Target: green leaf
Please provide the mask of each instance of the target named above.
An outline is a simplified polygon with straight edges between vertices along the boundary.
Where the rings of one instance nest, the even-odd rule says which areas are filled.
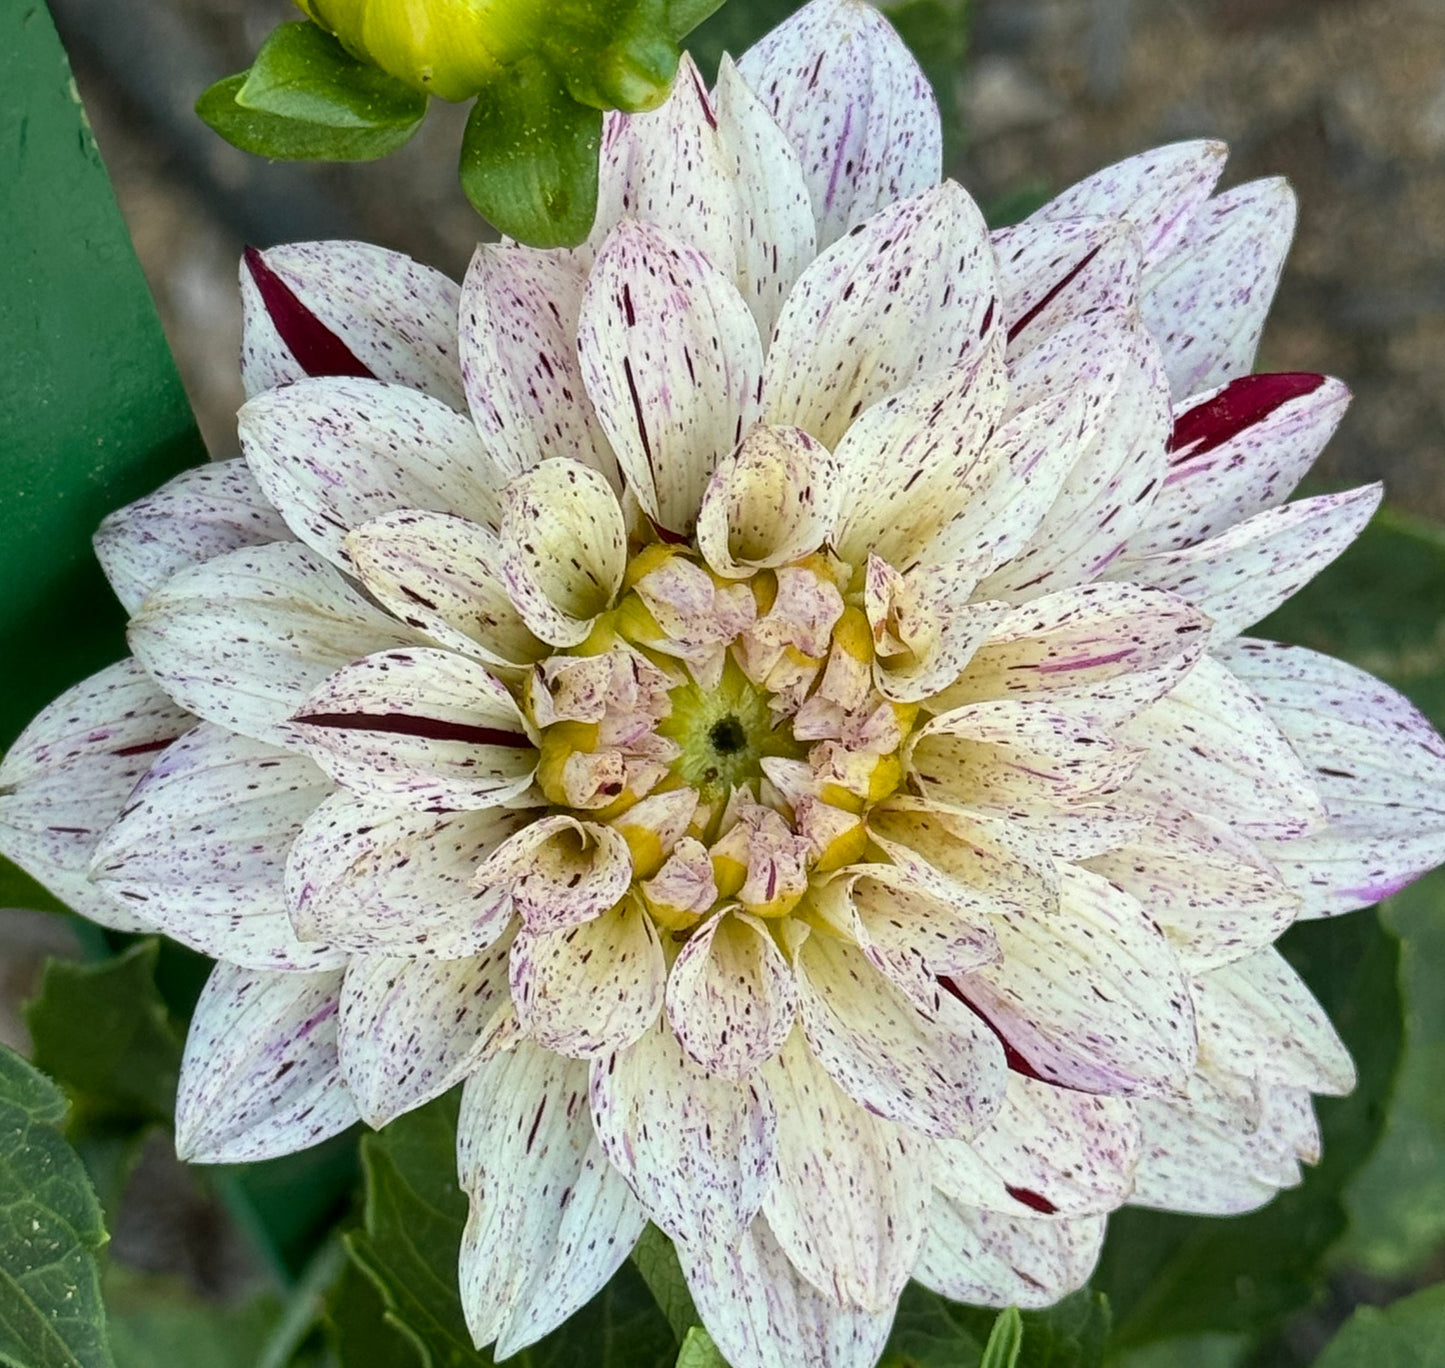
[[[12,1051],[0,1047],[0,1362],[18,1368],[115,1368],[106,1338],[96,1253],[107,1241],[101,1210],[78,1157],[57,1130],[66,1115],[67,1102],[58,1088]]]
[[[326,1338],[338,1368],[419,1368],[423,1360],[414,1344],[386,1319],[386,1306],[377,1287],[351,1259],[328,1294],[325,1311]]]
[[[345,127],[278,115],[242,106],[237,100],[249,77],[246,72],[221,80],[202,93],[196,104],[196,114],[224,139],[243,150],[275,160],[367,161],[380,158],[404,145],[416,131],[421,119],[409,124],[386,124],[370,127]]]
[[[143,1275],[114,1264],[106,1271],[105,1286],[111,1337],[117,1368],[257,1368],[282,1311],[282,1302],[271,1293],[262,1293],[233,1306],[200,1299],[180,1280]]]
[[[956,1305],[915,1283],[905,1289],[880,1368],[983,1368],[986,1351],[992,1346],[1000,1353],[1012,1331],[1005,1318],[988,1309]],[[1110,1313],[1107,1298],[1086,1289],[1043,1311],[1024,1312],[1017,1318],[1021,1339],[1015,1368],[1101,1368],[1110,1331]]]
[[[596,213],[602,112],[576,102],[552,70],[537,58],[518,62],[503,79],[480,93],[465,126],[459,171],[463,188],[475,208],[501,232],[536,247],[572,247],[586,239]]]
[[[1115,1345],[1122,1347],[1202,1332],[1247,1333],[1267,1328],[1310,1300],[1321,1281],[1322,1258],[1345,1226],[1342,1192],[1378,1140],[1401,1046],[1400,1004],[1397,987],[1398,944],[1371,913],[1295,925],[1279,945],[1325,1007],[1358,1064],[1360,1083],[1348,1098],[1320,1098],[1316,1103],[1324,1139],[1322,1160],[1298,1188],[1283,1193],[1262,1210],[1236,1218],[1201,1218],[1127,1208],[1115,1214],[1093,1286],[1106,1292],[1116,1310]]]
[[[1009,1307],[999,1314],[994,1323],[983,1353],[981,1368],[1016,1368],[1022,1348],[1023,1334],[1020,1313],[1016,1307]]]
[[[427,112],[428,97],[373,65],[353,58],[334,37],[308,21],[279,25],[264,42],[234,99],[244,109],[339,129],[414,129]]]
[[[689,1332],[701,1322],[672,1242],[660,1229],[649,1223],[632,1252],[631,1260],[666,1319],[679,1343],[685,1343]]]
[[[726,1361],[705,1329],[695,1324],[687,1332],[676,1361],[676,1368],[728,1368]]]
[[[455,1137],[459,1095],[454,1092],[365,1137],[361,1150],[366,1183],[364,1227],[345,1238],[351,1255],[381,1294],[388,1321],[409,1338],[426,1368],[476,1368],[493,1362],[488,1352],[474,1350],[465,1325],[457,1282],[458,1251],[468,1205],[455,1180]],[[610,1284],[568,1323],[507,1362],[517,1368],[672,1368],[678,1344],[635,1269],[625,1264]]]
[[[1316,1360],[1316,1368],[1438,1368],[1445,1360],[1445,1285],[1432,1286],[1382,1308],[1360,1307]]]
[[[76,1096],[79,1124],[168,1122],[173,1113],[183,1043],[154,984],[159,945],[153,939],[140,942],[120,956],[94,964],[52,960],[46,964],[38,995],[26,1008],[26,1019],[34,1045],[34,1062]]]
[[[0,7],[0,319],[0,509],[0,580],[7,588],[0,605],[0,659],[26,665],[8,669],[0,696],[0,748],[9,744],[29,718],[61,690],[124,654],[123,616],[94,560],[89,539],[103,515],[206,456],[51,21],[37,0],[11,0]],[[23,905],[55,906],[9,871],[2,886]]]

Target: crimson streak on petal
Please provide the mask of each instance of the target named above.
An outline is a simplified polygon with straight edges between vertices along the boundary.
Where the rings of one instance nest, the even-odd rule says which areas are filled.
[[[1245,376],[1232,381],[1211,398],[1180,414],[1175,421],[1169,447],[1176,462],[1195,457],[1228,442],[1245,430],[1261,422],[1284,404],[1313,392],[1325,383],[1326,376],[1312,373],[1276,373]]]
[[[260,294],[264,306],[278,334],[297,362],[311,377],[342,376],[375,379],[374,372],[354,354],[343,340],[310,311],[285,281],[267,263],[259,250],[248,246],[242,254],[245,264]]]
[[[471,744],[523,749],[532,749],[532,741],[524,734],[442,719],[402,714],[377,715],[357,712],[296,715],[291,720],[298,724],[345,730],[374,731],[440,741],[457,741]]]

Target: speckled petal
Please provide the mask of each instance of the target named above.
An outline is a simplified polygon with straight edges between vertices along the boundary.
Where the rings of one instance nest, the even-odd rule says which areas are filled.
[[[1029,222],[1066,220],[1093,217],[1125,219],[1138,233],[1143,264],[1151,268],[1181,244],[1222,172],[1227,154],[1226,144],[1209,139],[1164,145],[1113,164],[1080,181],[1036,211]]]
[[[311,376],[336,375],[366,376],[423,391],[459,410],[465,408],[457,357],[456,327],[459,291],[452,279],[401,254],[361,242],[330,241],[288,244],[246,253],[239,271],[243,311],[242,378],[248,396]]]
[[[127,635],[137,660],[175,701],[200,717],[257,739],[281,744],[293,739],[285,721],[313,689],[338,668],[368,653],[416,641],[415,632],[383,614],[315,553],[295,542],[237,550],[179,572],[149,597],[131,621]]]
[[[794,973],[762,921],[736,910],[718,913],[700,927],[686,942],[670,970],[665,1001],[668,1019],[684,1052],[707,1073],[738,1080],[747,1079],[780,1049],[792,1027],[797,1008]]]
[[[1165,937],[1138,902],[1088,871],[1065,866],[1059,909],[1047,922],[1002,911],[992,921],[1002,954],[1000,962],[954,980],[958,993],[982,1015],[1038,1076],[1050,1082],[1084,1091],[1130,1096],[1168,1094],[1193,1068],[1196,1046],[1195,1023],[1188,983]]]
[[[576,645],[586,638],[597,615],[609,607],[622,582],[627,560],[626,529],[622,511],[610,486],[594,469],[559,457],[547,461],[512,482],[507,488],[507,507],[502,530],[503,573],[511,599],[524,623],[542,640],[560,646]]]
[[[473,809],[500,805],[528,790],[538,758],[525,721],[505,687],[472,660],[440,649],[418,649],[375,653],[337,671],[305,699],[290,721],[293,734],[322,768],[357,795],[422,810]]]
[[[87,876],[98,840],[119,814],[136,783],[169,745],[192,727],[195,720],[161,692],[133,659],[127,659],[103,670],[60,695],[30,722],[0,762],[0,851],[75,911],[104,926],[123,931],[153,930],[154,925],[142,904],[117,899]]]
[[[194,1010],[184,1051],[176,1110],[176,1151],[183,1160],[200,1163],[248,1163],[293,1153],[337,1134],[358,1119],[355,1104],[341,1080],[336,1047],[336,1020],[342,972],[296,973],[247,969],[224,961],[214,967]]]
[[[300,539],[347,571],[352,567],[345,546],[346,533],[371,519],[403,507],[455,513],[496,528],[499,524],[502,471],[491,459],[470,419],[431,397],[403,387],[352,378],[306,380],[253,398],[239,411],[238,426],[242,452],[264,493]]]
[[[741,1238],[761,1206],[775,1171],[776,1114],[760,1080],[737,1082],[707,1074],[687,1059],[665,1020],[661,1019],[629,1047],[595,1060],[591,1071],[590,1096],[593,1121],[606,1155],[627,1180],[652,1221],[675,1240],[731,1242]]]
[[[1294,231],[1297,209],[1294,193],[1283,178],[1269,178],[1239,186],[1206,202],[1166,256],[1145,269],[1140,309],[1145,324],[1160,343],[1174,396],[1183,397],[1249,373]]]
[[[347,965],[340,995],[338,1046],[342,1075],[364,1121],[375,1129],[439,1095],[469,1076],[497,1046],[498,1028],[511,1022],[507,967],[510,938],[505,937],[479,956],[444,960],[366,955],[352,957]]]
[[[553,1055],[524,1040],[511,1050],[486,1062],[464,1086],[458,1128],[458,1181],[471,1200],[461,1248],[460,1283],[463,1309],[469,1330],[479,1347],[496,1341],[495,1356],[504,1360],[549,1332],[592,1298],[611,1278],[631,1250],[647,1221],[621,1174],[608,1162],[594,1133],[587,1104],[588,1066]]]
[[[743,54],[737,69],[778,122],[799,155],[818,225],[820,250],[887,205],[936,185],[941,177],[942,145],[938,107],[928,80],[892,26],[875,9],[846,0],[812,0]]]
[[[901,569],[909,568],[971,500],[985,448],[1001,418],[1009,389],[1001,349],[996,345],[970,352],[959,364],[923,377],[868,408],[848,428],[836,450],[840,486],[832,544],[842,559],[857,565],[873,554]]]
[[[149,495],[106,516],[93,537],[94,550],[115,594],[129,613],[137,610],[147,595],[180,570],[237,548],[291,539],[292,534],[282,517],[267,501],[245,461],[231,459],[184,471]]]
[[[1175,404],[1168,477],[1150,507],[1147,520],[1131,539],[1125,556],[1133,558],[1180,549],[1215,537],[1247,518],[1281,503],[1307,472],[1343,417],[1351,396],[1342,382],[1317,374],[1289,373],[1244,376]]]
[[[1262,512],[1213,538],[1189,548],[1119,564],[1110,574],[1139,583],[1157,586],[1195,603],[1214,619],[1214,638],[1220,643],[1268,615],[1343,552],[1359,536],[1381,502],[1382,488],[1377,483],[1340,494],[1316,496]]]
[[[711,568],[719,574],[737,579],[759,568],[776,568],[818,550],[827,536],[840,493],[837,466],[826,448],[798,428],[756,426],[748,433],[739,449],[722,461],[712,475],[704,493],[696,527],[698,547]]]
[[[769,423],[799,426],[834,450],[851,423],[870,406],[932,372],[944,370],[989,347],[999,321],[993,258],[981,212],[966,193],[952,181],[891,205],[821,254],[803,273],[785,303],[765,363],[762,410]]]
[[[510,983],[517,1014],[524,1031],[544,1047],[573,1058],[594,1059],[628,1047],[654,1024],[662,1008],[666,977],[664,955],[651,919],[630,899],[593,920],[559,931],[535,933],[524,927],[513,942],[510,965]]]
[[[470,655],[488,665],[508,668],[533,663],[549,652],[525,624],[507,592],[500,539],[489,528],[449,514],[404,509],[380,517],[350,532],[344,543],[354,573],[368,591],[397,618],[444,647]]]
[[[578,341],[584,379],[628,485],[645,511],[667,530],[680,534],[692,529],[707,482],[719,461],[733,450],[757,418],[762,356],[755,320],[733,282],[696,249],[644,221],[628,220],[615,229],[598,257],[584,297]]]
[[[601,915],[620,902],[632,880],[632,861],[627,841],[619,831],[600,823],[580,821],[564,813],[539,818],[506,840],[476,869],[475,887],[507,893],[530,931],[537,933],[561,931]]]
[[[1130,787],[1165,811],[1182,809],[1224,820],[1240,834],[1253,838],[1288,839],[1323,829],[1326,817],[1315,780],[1259,700],[1223,665],[1207,655],[1169,696],[1147,709],[1123,728],[1119,737],[1143,753]]]
[[[352,954],[455,959],[476,955],[496,941],[512,918],[511,900],[504,892],[474,887],[475,869],[498,845],[532,819],[529,812],[497,808],[473,812],[424,813],[366,801],[340,790],[323,801],[306,821],[291,847],[286,866],[286,896],[293,925],[302,939],[325,941]]]
[[[1023,355],[1054,331],[1089,312],[1101,309],[1127,311],[1137,307],[1141,254],[1138,236],[1127,222],[1114,218],[1087,218],[1052,221],[1035,218],[994,232],[991,237],[998,268],[1003,322],[1010,356]]]
[[[1368,906],[1396,892],[1445,858],[1445,745],[1426,718],[1404,698],[1360,669],[1302,648],[1242,639],[1222,653],[1227,664],[1257,695],[1307,767],[1324,803],[1329,825],[1318,833],[1268,846],[1266,852],[1304,902],[1302,916],[1328,916]]]
[[[594,467],[616,485],[617,465],[583,386],[575,342],[586,275],[581,265],[562,252],[486,243],[477,247],[462,289],[460,308],[460,346],[467,397],[475,423],[498,466],[510,476],[519,474],[550,457],[569,457]]]
[[[301,943],[287,918],[284,873],[288,849],[312,812],[333,787],[325,775],[306,758],[202,723],[167,749],[138,784],[118,818],[97,845],[91,876],[125,904],[136,906],[157,927],[197,951],[256,969],[296,970],[329,969],[343,962],[343,953],[321,942]]]
[[[1031,1214],[1076,1216],[1109,1213],[1129,1197],[1140,1152],[1141,1134],[1130,1100],[1078,1092],[1010,1072],[1004,1105],[998,1117],[969,1141],[939,1140],[921,1161],[940,1189],[957,1203],[1026,1218]]]
[[[926,1287],[950,1299],[974,1305],[1036,1309],[1049,1306],[1086,1283],[1097,1261],[1105,1230],[1105,1217],[1023,1217],[966,1207],[938,1193],[929,1211],[929,1232],[913,1277]]]
[[[777,1175],[763,1208],[773,1234],[795,1268],[820,1291],[840,1304],[878,1313],[890,1312],[910,1275],[922,1241],[930,1192],[923,1143],[859,1106],[842,1091],[811,1054],[800,1031],[794,1031],[781,1055],[766,1066],[762,1076],[777,1110]]]
[[[870,1111],[929,1136],[967,1136],[989,1121],[1001,1101],[1005,1083],[1004,1052],[980,1019],[940,988],[925,1014],[881,974],[859,949],[818,932],[795,950],[802,1026],[811,1050],[842,1089]]]

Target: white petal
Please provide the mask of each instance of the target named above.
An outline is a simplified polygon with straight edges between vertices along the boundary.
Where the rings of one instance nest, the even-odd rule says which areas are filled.
[[[549,653],[526,626],[507,592],[500,539],[489,528],[452,515],[404,509],[367,522],[346,536],[344,547],[355,575],[390,613],[439,644],[503,668],[531,663]]]
[[[289,527],[266,499],[245,461],[231,460],[186,470],[149,495],[108,515],[92,538],[96,555],[115,593],[128,612],[135,612],[148,594],[180,570],[240,547],[292,539]]]
[[[849,428],[836,449],[840,489],[832,544],[843,559],[857,566],[871,553],[900,568],[910,567],[970,501],[982,454],[1002,415],[1008,386],[1000,347],[971,351],[962,362],[938,373],[930,373],[866,410]]]
[[[474,883],[475,870],[492,850],[531,818],[528,812],[494,808],[476,812],[423,813],[367,802],[341,790],[324,800],[308,819],[291,847],[286,868],[286,894],[293,925],[305,940],[321,940],[354,954],[453,959],[476,955],[497,940],[513,915],[510,898],[494,889],[478,889]]]
[[[716,914],[690,937],[675,961],[669,975],[665,1002],[668,1018],[684,1052],[706,1072],[737,1080],[747,1079],[781,1048],[791,1029],[797,1008],[793,971],[763,923],[755,918],[735,911]]]
[[[924,1144],[850,1100],[813,1057],[799,1031],[794,1032],[780,1056],[765,1066],[763,1078],[778,1113],[777,1152],[779,1172],[763,1207],[772,1232],[796,1269],[839,1304],[884,1313],[891,1311],[911,1272],[921,1244],[930,1193]]]
[[[1110,576],[1162,588],[1196,604],[1215,620],[1214,638],[1221,642],[1265,617],[1334,560],[1360,534],[1379,505],[1383,490],[1378,483],[1340,494],[1316,496],[1262,512],[1210,540],[1179,550],[1119,564]]]
[[[1004,1053],[983,1022],[940,988],[926,1015],[887,981],[859,950],[821,932],[811,936],[795,953],[801,1020],[810,1048],[830,1074],[849,1095],[872,1112],[930,1136],[968,1135],[987,1122],[997,1109],[1004,1090]]]
[[[1165,810],[1184,810],[1220,819],[1250,838],[1292,838],[1323,828],[1326,815],[1313,777],[1258,699],[1223,664],[1206,655],[1171,694],[1130,721],[1119,733],[1120,739],[1143,754],[1129,788]]]
[[[535,933],[560,931],[595,918],[617,905],[632,882],[632,860],[626,838],[614,828],[594,822],[582,822],[566,814],[555,814],[532,822],[500,845],[475,872],[476,887],[507,892],[528,928]]]
[[[195,720],[159,691],[135,661],[127,658],[72,687],[44,708],[28,725],[0,762],[0,851],[70,907],[103,926],[126,931],[155,929],[142,905],[120,901],[88,878],[90,862],[103,831],[115,821],[136,783],[163,750],[193,726]]]
[[[376,653],[339,670],[308,696],[292,717],[291,730],[320,766],[336,780],[363,798],[387,800],[424,811],[492,807],[522,794],[529,787],[538,759],[525,723],[507,689],[475,662],[444,650],[422,648]]]
[[[302,943],[296,936],[286,912],[285,871],[288,850],[312,812],[334,786],[307,758],[202,723],[173,744],[151,767],[95,850],[91,875],[125,905],[137,907],[151,923],[193,949],[255,969],[296,970],[329,969],[343,962],[344,954],[322,942]]]
[[[743,54],[737,69],[780,125],[798,153],[818,224],[818,247],[822,249],[885,206],[936,185],[941,177],[942,145],[938,107],[929,82],[892,26],[873,8],[843,0],[813,0]]]
[[[381,515],[404,507],[449,512],[497,528],[500,515],[499,492],[505,476],[488,454],[471,420],[437,400],[413,390],[348,377],[307,380],[256,396],[240,409],[238,425],[242,451],[262,490],[298,537],[346,570],[352,567],[345,546],[346,532]]]
[[[1147,269],[1142,288],[1141,311],[1144,322],[1161,344],[1173,393],[1180,398],[1251,372],[1256,349],[1294,231],[1297,209],[1294,193],[1282,178],[1273,178],[1247,183],[1207,201],[1176,241],[1169,254]]]
[[[682,533],[692,529],[708,479],[719,461],[734,449],[757,417],[762,354],[755,322],[736,286],[698,251],[645,222],[629,220],[618,225],[599,254],[584,296],[578,342],[584,379],[628,485],[645,511],[669,532]]]
[[[1113,218],[1066,219],[1056,222],[1036,218],[993,232],[992,241],[998,268],[1002,312],[1010,355],[1024,355],[1051,333],[1094,309],[1131,311],[1136,305],[1141,264],[1139,239],[1127,223]]]
[[[341,987],[338,1044],[342,1075],[364,1121],[377,1128],[446,1091],[473,1072],[493,1049],[499,1019],[510,1020],[507,968],[509,940],[503,939],[477,957],[444,960],[366,955],[350,958]]]
[[[444,275],[403,255],[361,242],[332,241],[281,245],[262,252],[247,251],[240,272],[243,318],[242,377],[248,396],[310,376],[333,375],[367,376],[424,391],[458,409],[465,407],[455,347],[459,287]]]
[[[758,568],[776,568],[818,550],[828,534],[839,493],[837,468],[829,451],[800,429],[757,426],[749,432],[738,450],[720,463],[707,484],[697,522],[697,545],[710,567],[722,576],[741,577]]]
[[[999,320],[992,254],[980,210],[960,187],[948,181],[936,189],[892,205],[828,249],[805,270],[785,302],[765,365],[762,407],[768,423],[800,426],[832,449],[864,409],[931,372],[947,369],[989,346]]]
[[[736,1082],[704,1073],[687,1059],[664,1019],[629,1047],[593,1062],[590,1093],[593,1120],[604,1151],[626,1178],[651,1219],[673,1239],[730,1242],[741,1238],[760,1207],[775,1171],[776,1115],[761,1082]]]
[[[616,464],[583,385],[575,342],[586,273],[567,253],[485,243],[477,248],[463,286],[460,308],[460,350],[468,400],[475,423],[499,467],[509,475],[520,474],[547,458],[561,455],[592,466],[616,483]]]
[[[952,980],[958,991],[1043,1080],[1085,1091],[1127,1095],[1159,1095],[1179,1084],[1193,1066],[1196,1047],[1194,1016],[1188,984],[1165,937],[1139,904],[1095,874],[1065,866],[1059,910],[1046,921],[1001,911],[993,925],[1003,955],[1000,962]]]
[[[1445,858],[1445,746],[1427,719],[1399,694],[1361,670],[1303,648],[1242,639],[1223,652],[1224,661],[1255,692],[1307,767],[1322,798],[1329,823],[1323,831],[1269,847],[1268,855],[1305,901],[1302,915],[1316,917],[1352,910],[1381,901]]]
[[[1083,1285],[1095,1267],[1106,1227],[1104,1217],[1020,1217],[962,1206],[938,1193],[929,1212],[930,1228],[915,1275],[920,1283],[943,1296],[973,1305],[1045,1308]]]
[[[318,555],[295,542],[236,550],[178,573],[149,597],[129,625],[128,636],[137,660],[180,705],[207,720],[261,740],[283,743],[292,738],[285,721],[309,693],[335,670],[371,652],[412,643],[416,634],[377,610]]]
[[[1126,555],[1133,558],[1179,549],[1210,539],[1249,517],[1281,503],[1309,469],[1343,416],[1350,397],[1343,383],[1318,374],[1250,374],[1175,404],[1169,473],[1150,507],[1146,523],[1133,535]]]
[[[185,1161],[204,1163],[255,1162],[302,1150],[342,1131],[357,1119],[355,1105],[340,1078],[336,1044],[336,1020],[342,972],[292,973],[247,969],[224,961],[215,966],[196,1005],[185,1047],[176,1112],[176,1149]]]
[[[1142,1137],[1131,1101],[1059,1088],[1011,1071],[1005,1101],[998,1117],[969,1141],[939,1140],[922,1162],[941,1190],[961,1206],[977,1206],[1025,1218],[1032,1214],[1072,1216],[1109,1213],[1130,1195]]]
[[[617,1170],[607,1161],[594,1134],[587,1103],[587,1065],[554,1056],[525,1041],[484,1064],[464,1087],[458,1127],[458,1179],[472,1202],[463,1237],[459,1273],[464,1315],[475,1342],[482,1347],[496,1340],[496,1356],[505,1359],[547,1333],[593,1297],[612,1277],[642,1232],[647,1218]]]
[[[536,933],[524,927],[513,942],[510,967],[511,990],[522,1028],[543,1047],[574,1058],[593,1059],[627,1047],[640,1038],[658,1017],[663,1001],[666,971],[662,949],[650,917],[631,899],[592,920],[560,931]]]
[[[1300,977],[1277,951],[1269,948],[1201,976],[1195,983],[1194,996],[1199,1027],[1201,1055],[1214,1065],[1264,1084],[1306,1089],[1312,1092],[1345,1095],[1353,1089],[1357,1076],[1346,1049],[1324,1011]]]
[[[1038,210],[1029,221],[1056,221],[1092,217],[1123,219],[1136,228],[1145,266],[1152,266],[1172,251],[1185,236],[1223,170],[1228,148],[1222,142],[1202,140],[1166,145],[1115,163],[1077,183]]]
[[[622,582],[627,560],[626,529],[622,511],[606,479],[589,467],[561,458],[547,461],[513,481],[507,489],[507,507],[502,530],[503,571],[510,597],[526,626],[544,641],[561,646],[575,645],[585,639],[597,615],[609,607]]]

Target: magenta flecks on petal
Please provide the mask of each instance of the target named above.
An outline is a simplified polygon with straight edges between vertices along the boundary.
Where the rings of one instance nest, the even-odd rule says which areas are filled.
[[[1195,457],[1221,445],[1263,420],[1284,404],[1313,392],[1325,383],[1326,376],[1312,373],[1275,373],[1244,376],[1231,382],[1212,397],[1176,417],[1168,448],[1174,461]]]
[[[298,363],[311,376],[346,376],[374,379],[375,375],[350,349],[347,344],[308,308],[279,274],[270,267],[259,250],[249,246],[244,249],[243,260],[256,286],[269,316],[279,335]]]

